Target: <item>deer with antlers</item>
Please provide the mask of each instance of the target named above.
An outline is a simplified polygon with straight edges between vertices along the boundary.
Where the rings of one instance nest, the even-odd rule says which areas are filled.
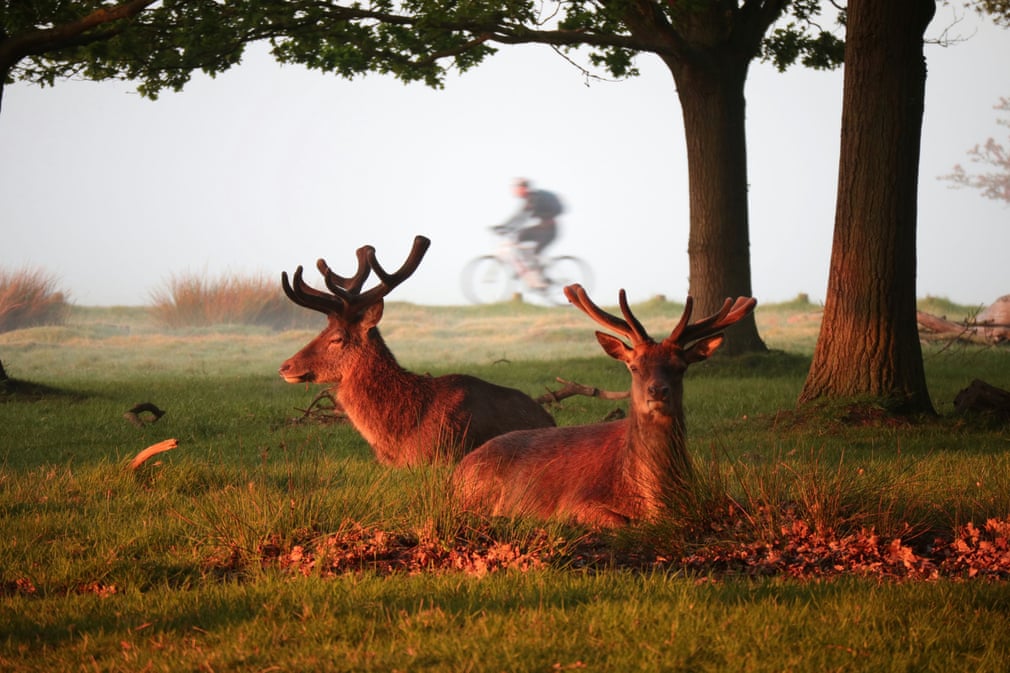
[[[683,377],[689,365],[707,359],[723,341],[723,331],[750,313],[756,304],[755,298],[727,299],[720,312],[690,324],[693,301],[689,295],[679,323],[662,343],[653,340],[629,308],[624,289],[618,293],[623,319],[598,308],[579,284],[564,288],[569,301],[599,324],[629,340],[630,345],[610,334],[596,331],[597,339],[607,354],[625,363],[631,375],[630,402],[626,419],[588,425],[516,431],[490,440],[460,461],[452,476],[452,487],[465,508],[494,515],[522,515],[542,518],[559,517],[594,527],[617,527],[636,520],[655,520],[692,478],[692,465],[685,443],[683,403]]]
[[[407,259],[398,271],[389,274],[378,262],[372,245],[357,249],[358,270],[352,277],[337,276],[321,258],[316,264],[330,292],[320,291],[303,282],[301,265],[296,270],[290,283],[286,272],[282,273],[282,286],[287,296],[298,305],[327,314],[328,326],[304,348],[283,363],[278,373],[289,383],[312,382],[336,384],[336,398],[351,422],[373,449],[380,464],[407,466],[445,460],[453,461],[493,437],[513,430],[554,426],[553,417],[527,395],[515,389],[499,386],[469,375],[457,374],[435,377],[411,373],[399,365],[376,328],[383,314],[385,296],[415,272],[431,241],[418,235]],[[379,278],[379,284],[365,291],[361,291],[371,271]]]

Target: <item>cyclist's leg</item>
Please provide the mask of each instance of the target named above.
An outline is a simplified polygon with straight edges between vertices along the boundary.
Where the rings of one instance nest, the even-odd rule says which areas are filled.
[[[542,271],[542,264],[537,251],[542,247],[541,242],[543,238],[542,232],[538,230],[540,224],[521,230],[517,236],[517,249],[526,271],[522,274],[524,282],[532,289],[542,289],[547,286]]]
[[[537,224],[527,228],[522,231],[517,239],[521,243],[530,242],[534,244],[531,251],[533,258],[538,268],[542,268],[543,265],[540,257],[544,249],[555,240],[557,233],[556,221],[552,218],[544,218]]]

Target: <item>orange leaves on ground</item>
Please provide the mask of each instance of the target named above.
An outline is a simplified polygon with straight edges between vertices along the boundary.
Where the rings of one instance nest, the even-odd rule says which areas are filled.
[[[505,570],[527,571],[552,565],[574,568],[604,568],[661,569],[711,578],[785,576],[805,581],[848,575],[890,579],[928,580],[943,577],[958,579],[987,578],[1002,580],[1010,579],[1010,521],[991,519],[980,528],[969,522],[946,536],[913,535],[911,530],[899,535],[882,536],[870,527],[844,534],[811,526],[805,521],[798,519],[783,522],[773,539],[747,539],[746,533],[737,527],[724,528],[718,540],[694,540],[617,548],[603,535],[587,535],[573,542],[550,537],[541,530],[521,542],[498,539],[487,530],[448,540],[430,531],[408,536],[354,524],[339,532],[285,547],[267,543],[260,548],[260,562],[295,574],[329,576],[358,572],[390,573],[459,572],[480,576]]]
[[[980,531],[971,521],[959,528],[955,539],[939,551],[943,555],[942,566],[947,574],[971,577],[984,576],[1004,579],[1010,577],[1010,522],[1001,520],[989,519]]]
[[[297,574],[331,576],[348,572],[369,571],[385,574],[396,572],[408,573],[458,571],[479,576],[507,569],[523,571],[543,567],[557,554],[546,534],[535,536],[525,545],[486,538],[479,544],[458,541],[450,545],[433,534],[423,533],[416,538],[395,534],[377,528],[354,525],[338,533],[322,536],[303,544],[296,544],[286,551],[271,545],[264,549],[264,561],[274,563],[283,569]]]

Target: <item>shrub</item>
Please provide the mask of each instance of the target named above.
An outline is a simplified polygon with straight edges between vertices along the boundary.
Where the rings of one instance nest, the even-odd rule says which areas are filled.
[[[66,320],[68,305],[65,293],[56,290],[56,281],[54,277],[38,269],[25,268],[15,271],[0,270],[0,333],[33,326],[61,324]]]
[[[156,320],[169,327],[199,327],[224,324],[258,325],[279,329],[305,324],[305,311],[288,300],[281,290],[279,282],[262,277],[224,277],[209,280],[198,276],[190,275],[171,277],[167,287],[152,291],[153,311]]]

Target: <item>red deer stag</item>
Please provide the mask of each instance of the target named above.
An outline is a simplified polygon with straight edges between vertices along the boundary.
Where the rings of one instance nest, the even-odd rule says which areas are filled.
[[[682,318],[669,336],[657,344],[629,309],[623,288],[619,296],[623,320],[598,308],[579,284],[564,288],[569,301],[595,321],[631,341],[631,346],[614,336],[597,330],[597,339],[608,355],[625,363],[631,374],[630,403],[627,417],[613,422],[512,432],[487,442],[462,460],[453,474],[453,488],[464,507],[495,515],[527,515],[545,519],[554,516],[595,527],[616,527],[637,520],[655,520],[692,477],[691,461],[685,446],[683,399],[683,377],[689,365],[708,358],[723,341],[722,331],[752,312],[757,300],[750,298],[727,299],[720,312],[691,324],[692,299],[689,295]]]
[[[316,263],[330,293],[310,287],[302,279],[303,268],[299,265],[290,284],[286,272],[282,273],[282,287],[289,298],[297,304],[327,314],[329,324],[315,339],[281,365],[279,373],[288,383],[313,382],[336,384],[336,397],[352,424],[372,447],[380,464],[407,466],[445,459],[454,461],[491,438],[513,430],[554,426],[554,419],[540,405],[518,390],[499,386],[468,375],[454,374],[438,377],[414,374],[400,367],[376,328],[383,314],[383,298],[415,271],[431,242],[426,237],[417,236],[407,259],[397,272],[389,274],[379,265],[371,245],[357,249],[358,270],[350,279],[333,273],[322,258]],[[362,293],[362,288],[371,270],[379,277],[379,284]]]

